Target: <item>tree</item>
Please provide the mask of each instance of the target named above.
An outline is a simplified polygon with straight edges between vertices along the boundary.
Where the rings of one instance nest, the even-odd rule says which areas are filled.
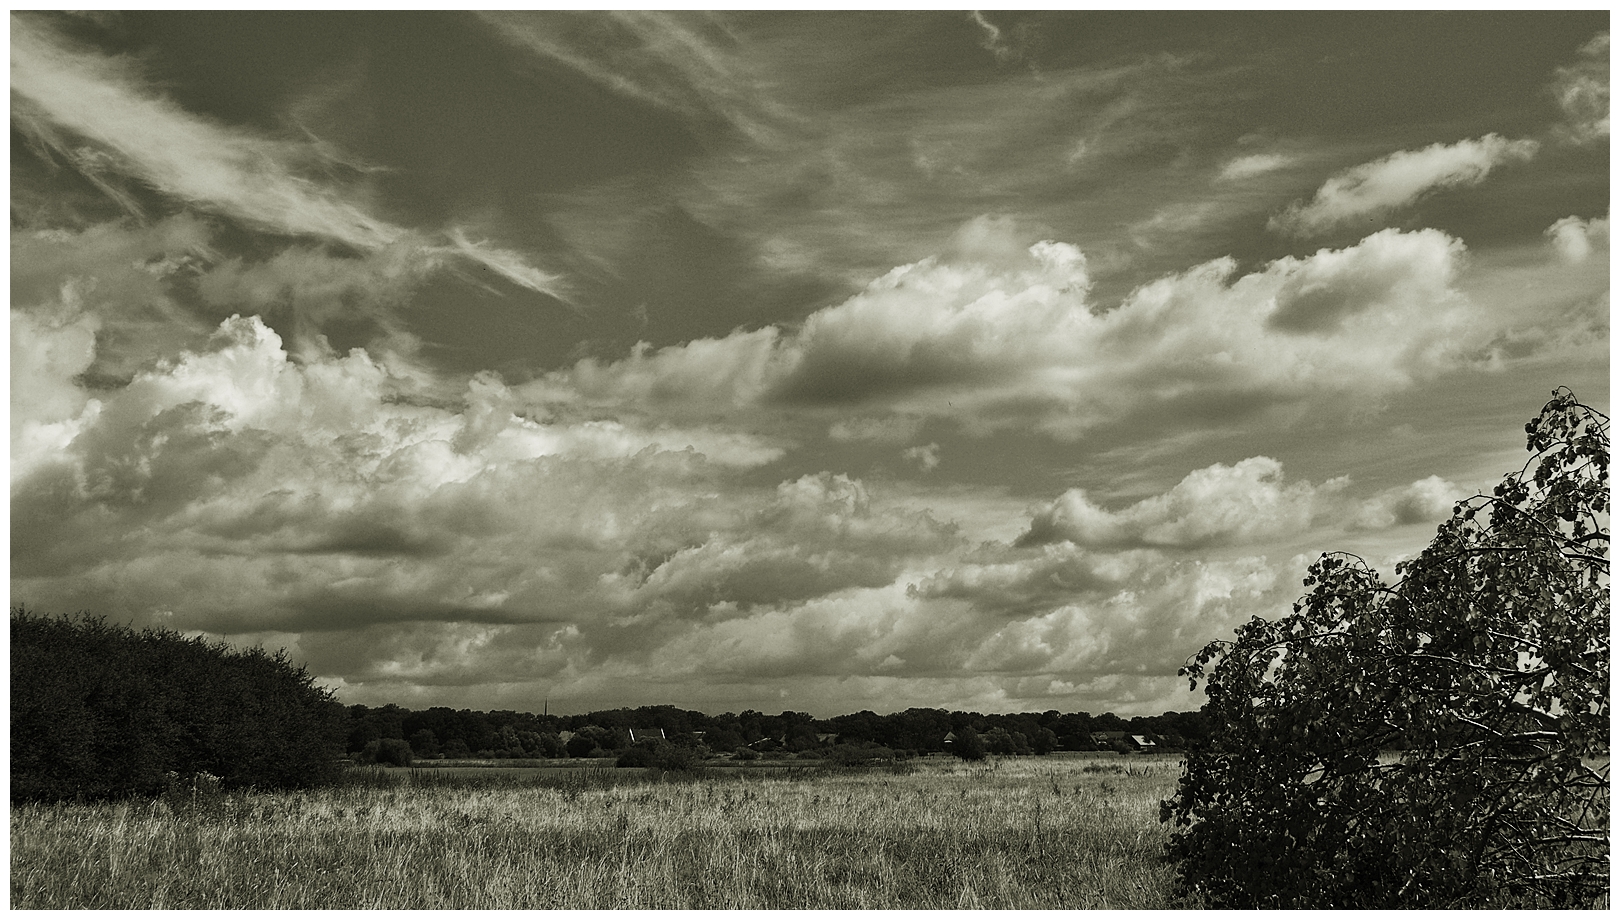
[[[301,667],[293,665],[284,652],[236,648],[164,630],[136,630],[84,615],[75,619],[46,617],[16,606],[11,612],[11,793],[14,799],[111,798],[159,794],[173,784],[170,772],[186,778],[205,773],[222,779],[226,788],[295,788],[320,784],[334,779],[348,728],[346,710]]]
[[[955,732],[955,739],[951,746],[951,753],[964,760],[975,761],[986,759],[987,749],[984,741],[978,733],[970,726],[965,726]]]
[[[422,728],[412,734],[409,743],[414,755],[421,758],[434,758],[441,752],[437,737],[431,728]]]
[[[1161,819],[1176,822],[1170,848],[1181,886],[1216,907],[1450,908],[1590,906],[1608,895],[1609,552],[1608,419],[1561,389],[1526,428],[1531,460],[1488,495],[1461,501],[1422,555],[1398,565],[1392,586],[1357,557],[1329,554],[1313,565],[1293,614],[1273,622],[1257,618],[1240,628],[1234,641],[1210,643],[1181,672],[1206,686],[1214,734],[1207,748],[1190,753],[1176,793],[1161,809]],[[1403,751],[1397,759],[1379,753],[1392,745]]]
[[[411,745],[402,739],[385,738],[368,742],[357,759],[361,764],[381,764],[387,766],[410,767],[413,763],[414,757]]]

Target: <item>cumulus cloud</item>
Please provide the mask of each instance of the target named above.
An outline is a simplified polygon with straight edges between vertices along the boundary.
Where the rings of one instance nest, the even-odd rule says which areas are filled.
[[[1590,257],[1594,248],[1608,248],[1611,219],[1607,216],[1583,220],[1573,215],[1558,220],[1545,230],[1545,235],[1562,260],[1571,264],[1581,263]]]
[[[964,566],[915,582],[854,589],[699,625],[672,640],[653,664],[663,679],[707,673],[723,680],[750,680],[768,676],[835,676],[841,679],[1020,677],[1051,687],[1050,681],[1086,682],[1107,675],[1171,675],[1212,631],[1223,631],[1249,611],[1286,603],[1287,588],[1279,592],[1279,569],[1256,557],[1214,564],[1169,560],[1154,553],[1136,554],[1126,562],[1083,559],[1087,552],[1071,546],[1031,554],[1002,548],[1000,562]],[[1054,571],[1112,568],[1118,580],[1092,579],[1067,590],[1049,580]],[[1010,605],[1009,595],[1025,599]]]
[[[1449,517],[1455,504],[1469,495],[1455,484],[1436,476],[1431,476],[1406,486],[1388,490],[1362,503],[1350,519],[1350,526],[1356,529],[1377,530],[1406,525],[1439,523]]]
[[[858,411],[860,419],[949,417],[976,434],[1021,425],[1069,439],[1092,427],[1146,412],[1218,417],[1222,407],[1291,403],[1338,395],[1396,392],[1461,362],[1466,352],[1494,334],[1453,287],[1465,250],[1460,242],[1438,231],[1381,231],[1348,248],[1282,259],[1240,276],[1233,259],[1217,260],[1142,286],[1111,311],[1097,311],[1085,299],[1090,283],[1084,255],[1071,245],[1048,241],[1022,246],[1007,223],[985,218],[968,224],[945,254],[894,269],[843,303],[815,312],[796,329],[771,326],[654,350],[643,345],[621,361],[585,360],[530,387],[536,398],[598,406],[657,405],[664,412],[767,411],[786,405],[801,411]],[[834,424],[847,438],[873,425],[863,421]]]
[[[938,466],[940,461],[939,454],[940,447],[938,443],[931,443],[927,445],[916,446],[902,450],[902,456],[905,460],[917,463],[922,472],[930,472]]]
[[[285,140],[218,123],[193,114],[163,96],[142,77],[132,59],[108,57],[71,44],[31,16],[11,16],[12,122],[32,144],[69,164],[137,214],[140,206],[118,184],[128,177],[194,207],[231,218],[251,228],[332,241],[369,252],[411,240],[424,258],[468,257],[498,271],[511,282],[541,293],[560,293],[559,278],[527,264],[514,253],[471,242],[457,230],[437,243],[371,214],[363,190],[343,187],[326,177],[344,166],[321,144],[307,140]]]
[[[1218,464],[1190,473],[1169,491],[1114,512],[1098,506],[1080,489],[1071,489],[1033,516],[1029,530],[1019,538],[1018,545],[1036,545],[1064,540],[1087,546],[1144,546],[1197,547],[1246,542],[1300,532],[1311,524],[1318,492],[1342,489],[1344,482],[1335,481],[1318,488],[1308,483],[1285,484],[1281,464],[1268,457],[1251,457],[1232,466]]]
[[[1329,178],[1309,203],[1297,202],[1268,222],[1271,230],[1308,238],[1351,222],[1375,220],[1413,203],[1432,191],[1480,184],[1495,166],[1533,158],[1540,144],[1530,139],[1508,140],[1492,133],[1482,137],[1449,144],[1437,143],[1421,150],[1399,151],[1381,159],[1354,167]]]
[[[295,358],[258,318],[223,322],[209,345],[137,374],[125,387],[89,393],[74,378],[94,353],[94,332],[81,315],[64,313],[51,324],[31,314],[14,315],[14,339],[36,357],[23,424],[55,439],[13,466],[13,596],[48,609],[94,609],[113,617],[245,638],[276,637],[349,693],[401,694],[409,688],[508,685],[611,695],[604,678],[681,681],[701,674],[714,687],[791,678],[989,680],[977,693],[1038,694],[1091,685],[1102,675],[1168,674],[1204,635],[1272,598],[1276,572],[1257,560],[1196,566],[1149,549],[1096,550],[1070,542],[1024,547],[990,543],[971,551],[955,525],[830,471],[762,487],[739,482],[733,471],[770,461],[774,448],[735,434],[636,427],[623,422],[553,420],[492,373],[473,376],[456,405],[425,405],[410,399],[410,382],[364,351]],[[1176,500],[1208,499],[1209,509],[1126,510],[1118,525],[1165,545],[1262,532],[1287,516],[1267,504],[1301,492],[1252,464],[1188,478]],[[1258,496],[1253,521],[1232,510],[1243,490]],[[1001,683],[1026,666],[1041,675],[1040,685]]]
[[[78,419],[89,400],[74,378],[88,369],[94,359],[97,318],[69,307],[53,315],[34,315],[13,309],[10,318],[10,468],[13,481],[27,474],[73,439],[79,431]],[[70,286],[63,300],[71,305],[73,292]]]
[[[1608,136],[1610,132],[1609,68],[1610,36],[1606,31],[1595,37],[1580,49],[1580,60],[1575,64],[1558,69],[1552,91],[1567,120],[1562,127],[1567,138],[1574,143],[1583,144]]]

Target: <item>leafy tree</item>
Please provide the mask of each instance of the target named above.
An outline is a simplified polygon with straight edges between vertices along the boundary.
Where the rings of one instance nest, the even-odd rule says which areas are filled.
[[[965,726],[955,732],[956,737],[951,746],[951,753],[964,760],[971,761],[985,760],[988,752],[984,741],[978,733],[970,726]]]
[[[1589,906],[1608,897],[1609,558],[1608,418],[1557,390],[1527,431],[1531,460],[1488,495],[1462,501],[1421,556],[1397,566],[1392,586],[1355,556],[1327,555],[1313,566],[1293,615],[1271,622],[1256,618],[1239,629],[1235,641],[1210,643],[1181,672],[1208,689],[1207,713],[1218,727],[1208,747],[1190,754],[1177,791],[1160,813],[1177,826],[1170,847],[1182,885],[1216,907],[1448,908]],[[1404,751],[1397,759],[1379,753],[1392,744]]]
[[[110,798],[161,793],[174,782],[170,772],[185,778],[207,773],[222,780],[226,788],[291,788],[315,785],[334,779],[347,730],[347,713],[302,667],[294,666],[283,652],[236,648],[164,630],[136,630],[84,615],[75,619],[46,617],[17,606],[11,612],[11,793],[14,799]]]
[[[441,752],[437,737],[431,728],[423,728],[411,734],[410,745],[415,756],[423,758],[431,758],[436,756]]]
[[[384,738],[369,742],[357,758],[360,763],[368,764],[375,763],[391,766],[406,767],[412,766],[414,757],[411,745],[402,739]]]
[[[1051,729],[1043,727],[1037,727],[1033,733],[1029,735],[1029,744],[1033,753],[1039,755],[1047,755],[1058,748],[1058,737]]]

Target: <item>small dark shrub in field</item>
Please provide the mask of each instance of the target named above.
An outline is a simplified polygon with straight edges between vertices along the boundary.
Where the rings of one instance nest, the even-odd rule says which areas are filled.
[[[402,767],[411,767],[414,761],[414,754],[411,745],[402,739],[377,739],[367,743],[365,747],[357,759],[358,763]]]
[[[137,630],[85,616],[74,619],[48,617],[14,606],[11,615],[10,691],[11,795],[14,801],[47,801],[74,798],[99,799],[162,794],[171,787],[170,773],[185,783],[204,773],[219,778],[225,788],[298,788],[329,782],[337,775],[345,734],[345,710],[300,667],[293,665],[284,652],[234,648],[166,630]]]
[[[635,745],[620,752],[616,762],[617,767],[638,767],[675,772],[696,770],[701,766],[702,758],[699,751],[689,746],[664,743]]]
[[[744,762],[758,760],[761,756],[758,752],[746,746],[739,746],[733,755],[735,760]]]
[[[627,768],[645,768],[653,765],[653,751],[647,747],[641,746],[635,746],[620,752],[616,762],[616,767]]]

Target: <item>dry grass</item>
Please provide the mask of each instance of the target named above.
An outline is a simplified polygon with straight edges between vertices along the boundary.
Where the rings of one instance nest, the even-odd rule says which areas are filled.
[[[977,765],[931,759],[911,773],[731,774],[691,780],[632,778],[624,770],[531,781],[395,774],[388,781],[305,794],[227,796],[198,802],[13,807],[11,817],[11,906],[15,908],[577,908],[712,909],[961,908],[1167,908],[1173,869],[1161,859],[1165,834],[1157,820],[1158,802],[1172,791],[1180,764],[1169,759],[1048,757],[999,760]]]

